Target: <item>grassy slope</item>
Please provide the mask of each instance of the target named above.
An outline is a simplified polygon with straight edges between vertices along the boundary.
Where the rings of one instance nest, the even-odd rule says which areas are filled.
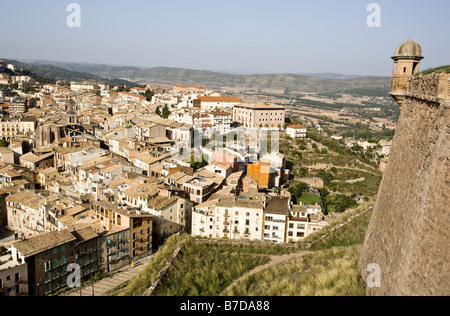
[[[227,296],[348,296],[363,296],[365,291],[357,267],[357,262],[360,251],[360,246],[351,246],[349,247],[338,247],[312,255],[309,255],[299,259],[294,259],[285,263],[276,266],[249,277],[235,286],[229,293],[226,293]]]
[[[311,247],[316,253],[281,264],[246,278],[231,289],[226,295],[233,296],[353,296],[365,296],[365,286],[359,272],[357,263],[366,231],[372,212],[366,211],[346,226],[332,233],[329,237]],[[338,220],[328,228],[315,235],[310,236],[309,241],[317,240],[318,237],[329,232],[332,228],[353,215],[373,207],[373,200],[370,203],[346,215]]]
[[[306,250],[301,246],[289,246],[261,243],[247,243],[235,244],[230,242],[210,243],[194,239],[185,235],[178,235],[170,238],[140,275],[131,281],[129,285],[110,294],[124,296],[141,296],[153,282],[162,267],[181,241],[186,241],[186,248],[170,268],[154,295],[167,296],[199,296],[204,295],[213,296],[220,295],[230,284],[256,267],[269,262],[269,255],[283,255]],[[294,259],[246,278],[230,291],[229,295],[364,295],[365,289],[357,268],[357,262],[367,226],[372,212],[366,212],[349,224],[331,233],[329,237],[313,245],[310,250],[316,253],[299,259]],[[352,216],[373,207],[373,200],[367,204],[341,216],[327,228],[309,237],[306,242],[316,241]]]
[[[427,75],[433,73],[450,73],[450,65],[445,65],[447,66],[442,66],[434,68],[432,68],[425,70],[419,74],[426,76],[424,75]]]

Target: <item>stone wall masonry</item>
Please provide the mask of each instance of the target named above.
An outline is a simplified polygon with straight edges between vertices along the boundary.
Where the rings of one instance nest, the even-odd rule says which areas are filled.
[[[423,77],[413,77],[409,78],[408,83],[407,96],[432,102],[442,102],[450,96],[450,74],[433,74]]]
[[[450,112],[449,75],[432,75],[410,79],[405,102],[402,107],[397,130],[391,150],[390,161],[383,178],[359,263],[363,278],[367,280],[371,275],[366,268],[372,264],[378,264],[381,269],[381,287],[367,288],[367,295],[450,295],[450,248],[448,244],[450,233]]]

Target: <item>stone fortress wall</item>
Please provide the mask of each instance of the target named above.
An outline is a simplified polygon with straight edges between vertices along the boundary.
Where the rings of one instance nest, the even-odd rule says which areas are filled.
[[[390,160],[380,187],[379,193],[360,259],[359,266],[365,280],[374,276],[371,270],[367,271],[370,264],[377,264],[380,268],[381,287],[367,287],[367,295],[450,295],[450,248],[448,244],[450,237],[450,74],[432,74],[427,76],[410,76],[401,109],[397,130],[391,150]]]

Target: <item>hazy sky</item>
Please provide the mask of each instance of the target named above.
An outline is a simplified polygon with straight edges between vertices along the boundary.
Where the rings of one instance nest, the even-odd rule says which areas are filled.
[[[290,0],[158,0],[129,0],[125,1],[109,0],[0,0],[1,27],[0,57],[14,59],[40,59],[75,62],[85,62],[149,67],[162,66],[209,70],[239,73],[266,73],[333,72],[348,74],[379,75],[391,76],[392,67],[391,57],[397,45],[410,38],[420,43],[426,58],[423,62],[422,69],[450,63],[450,0],[382,0],[318,0],[312,1]],[[367,27],[367,6],[374,1],[381,6],[381,28],[371,28]],[[72,1],[81,5],[81,28],[69,28],[65,22],[70,13],[65,11]]]

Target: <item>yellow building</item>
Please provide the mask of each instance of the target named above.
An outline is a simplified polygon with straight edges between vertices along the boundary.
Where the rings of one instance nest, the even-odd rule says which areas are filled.
[[[269,188],[273,186],[274,184],[274,179],[276,175],[276,171],[275,170],[270,164],[262,162],[257,162],[259,163],[252,164],[248,164],[247,167],[247,176],[251,177],[260,186],[268,187]]]

